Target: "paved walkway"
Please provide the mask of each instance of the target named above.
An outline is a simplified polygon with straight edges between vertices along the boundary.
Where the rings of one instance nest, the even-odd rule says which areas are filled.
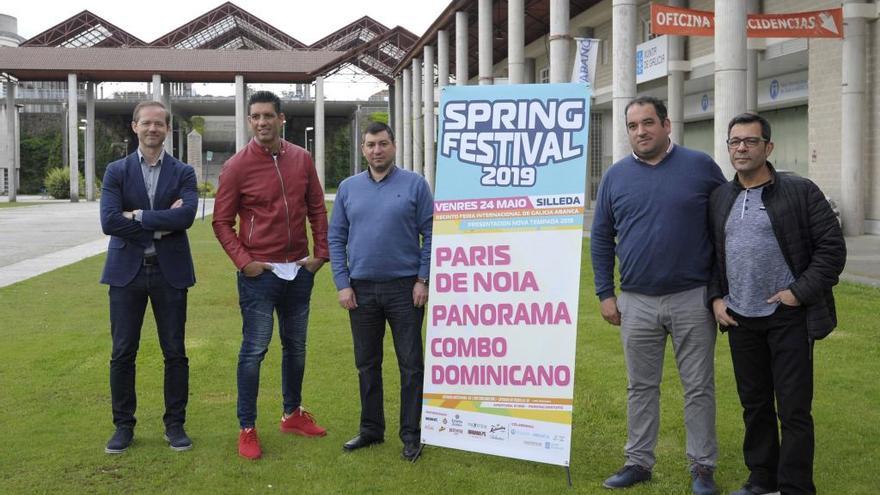
[[[76,262],[106,251],[109,238],[102,233],[99,220],[99,203],[83,201],[74,203],[67,201],[48,200],[33,196],[19,196],[18,200],[23,206],[0,208],[0,288]],[[213,200],[208,200],[205,210],[206,215],[213,212]],[[202,205],[200,200],[197,219],[202,216]],[[6,202],[7,198],[0,196],[0,202]]]
[[[97,202],[87,202],[71,203],[67,201],[46,200],[33,196],[19,196],[18,200],[24,206],[0,208],[0,288],[104,252],[108,242],[100,227]],[[880,236],[860,236],[846,239],[848,251],[847,264],[842,278],[853,282],[880,287]],[[209,199],[205,207],[205,215],[212,214],[214,201]],[[202,208],[201,200],[197,218],[201,218]],[[328,194],[327,199],[332,201],[335,195]],[[0,203],[8,200],[0,196]],[[32,204],[40,201],[47,204]]]

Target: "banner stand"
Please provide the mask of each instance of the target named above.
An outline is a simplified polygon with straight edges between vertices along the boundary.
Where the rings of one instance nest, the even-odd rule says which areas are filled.
[[[572,482],[570,466],[565,466],[565,469],[569,488],[573,488],[573,484]]]
[[[419,448],[415,456],[414,457],[410,462],[414,464],[420,457],[423,450],[426,444],[424,443],[420,443]]]
[[[427,322],[421,439],[425,444],[564,466],[569,487],[573,486],[569,465],[574,398],[574,369],[580,282],[591,88],[585,83],[512,85],[445,87],[441,93],[429,298]]]

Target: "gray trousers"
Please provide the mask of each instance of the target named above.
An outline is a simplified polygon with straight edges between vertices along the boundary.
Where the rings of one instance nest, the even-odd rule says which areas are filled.
[[[631,292],[623,292],[618,299],[618,307],[621,314],[621,334],[628,374],[628,438],[625,447],[626,465],[636,464],[651,470],[656,461],[654,451],[657,441],[660,418],[660,389],[667,335],[671,336],[672,345],[684,394],[684,418],[687,436],[686,454],[690,462],[714,467],[717,461],[716,412],[714,381],[714,354],[716,331],[714,317],[705,304],[706,288],[701,287],[663,296],[648,296]]]

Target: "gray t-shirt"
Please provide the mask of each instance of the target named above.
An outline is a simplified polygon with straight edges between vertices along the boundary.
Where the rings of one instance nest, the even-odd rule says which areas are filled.
[[[729,293],[723,299],[731,310],[745,317],[759,317],[771,315],[780,304],[765,302],[773,295],[782,290],[788,289],[795,279],[783,256],[762,200],[763,187],[742,190],[737,198],[729,214],[725,227],[725,256]]]

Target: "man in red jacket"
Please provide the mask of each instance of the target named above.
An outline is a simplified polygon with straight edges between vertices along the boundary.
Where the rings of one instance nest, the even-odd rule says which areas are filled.
[[[248,101],[248,121],[254,136],[248,145],[227,161],[221,173],[214,207],[213,228],[216,236],[238,270],[238,291],[243,323],[237,374],[238,397],[237,412],[240,424],[239,455],[251,459],[261,458],[261,450],[255,427],[260,368],[272,336],[274,311],[278,314],[282,354],[282,389],[284,409],[280,427],[282,432],[311,437],[325,436],[326,432],[301,405],[301,391],[304,372],[309,305],[315,274],[329,258],[327,239],[328,225],[323,193],[314,165],[307,151],[279,138],[285,118],[280,108],[280,99],[270,91],[258,91]],[[305,224],[307,216],[313,234],[313,252],[310,257]],[[236,215],[239,220],[239,229],[235,231]]]

